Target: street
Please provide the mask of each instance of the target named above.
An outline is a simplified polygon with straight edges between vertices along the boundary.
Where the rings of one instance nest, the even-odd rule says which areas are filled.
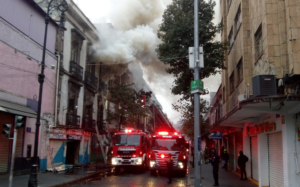
[[[95,187],[93,186],[109,187],[161,187],[165,186],[172,187],[185,187],[186,185],[186,177],[180,177],[174,176],[173,180],[174,181],[170,184],[167,183],[168,180],[165,174],[159,174],[156,176],[151,176],[149,171],[147,171],[143,173],[133,170],[125,170],[119,175],[115,176],[111,176],[103,178],[96,178],[90,181],[85,182],[78,184],[72,185],[72,187]]]

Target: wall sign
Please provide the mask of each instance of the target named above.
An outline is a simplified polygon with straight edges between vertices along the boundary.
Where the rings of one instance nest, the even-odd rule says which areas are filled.
[[[82,140],[82,136],[78,135],[75,135],[71,134],[73,135],[68,134],[67,137],[67,139],[80,140]]]
[[[66,134],[56,134],[50,133],[49,138],[52,139],[67,139],[66,136]]]
[[[252,127],[248,127],[250,126],[246,127],[248,128],[248,135],[252,135],[268,132],[277,130],[276,129],[276,123],[272,122],[271,123],[267,122],[263,122],[265,123],[261,123],[256,125]]]

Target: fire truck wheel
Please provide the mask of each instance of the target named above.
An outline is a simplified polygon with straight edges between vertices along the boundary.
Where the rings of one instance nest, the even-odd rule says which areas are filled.
[[[179,172],[180,177],[185,177],[186,175],[186,171],[180,171],[180,174]]]
[[[121,168],[117,166],[115,168],[115,175],[116,175],[120,174],[120,170]]]
[[[150,170],[150,174],[153,176],[156,176],[156,170]]]
[[[147,162],[143,162],[143,163],[140,170],[142,171],[140,172],[145,172],[147,168],[146,163]]]

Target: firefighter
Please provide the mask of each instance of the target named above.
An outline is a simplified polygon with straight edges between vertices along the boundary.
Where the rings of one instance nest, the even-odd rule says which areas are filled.
[[[212,149],[211,154],[212,152],[212,156],[210,160],[210,161],[213,167],[213,172],[214,182],[215,182],[213,186],[219,186],[218,180],[218,176],[219,166],[220,158],[215,149]]]
[[[171,154],[172,153],[169,153],[168,158],[166,161],[167,163],[167,173],[169,181],[168,182],[169,184],[172,183],[172,176],[173,162],[173,158]]]

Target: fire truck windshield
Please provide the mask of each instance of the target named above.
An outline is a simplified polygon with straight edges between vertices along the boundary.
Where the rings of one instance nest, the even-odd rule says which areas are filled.
[[[136,134],[121,134],[119,135],[115,135],[114,140],[114,145],[119,146],[136,146],[140,145],[140,135]]]
[[[182,145],[182,141],[179,140],[181,139],[161,139],[157,138],[159,139],[153,139],[152,145],[152,149],[155,150],[169,150],[178,151],[182,150],[183,144]]]

